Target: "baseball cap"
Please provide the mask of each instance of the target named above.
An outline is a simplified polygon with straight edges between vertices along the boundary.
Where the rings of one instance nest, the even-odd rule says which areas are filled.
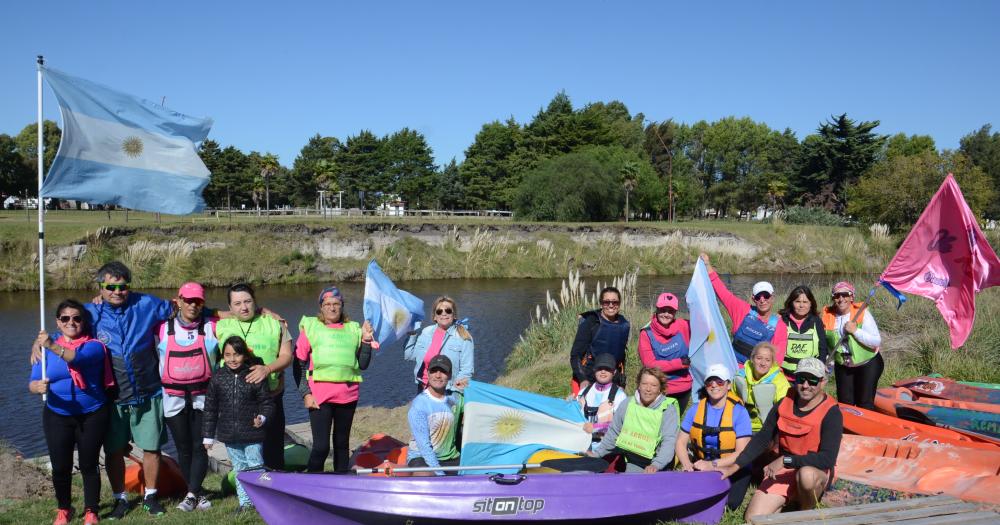
[[[677,310],[679,303],[678,298],[674,294],[670,293],[661,293],[656,302],[656,308],[661,308],[668,307]]]
[[[804,374],[808,374],[821,379],[826,377],[826,367],[823,362],[816,358],[806,358],[799,361],[796,368],[795,375]]]
[[[752,291],[752,296],[756,296],[759,292],[767,292],[772,295],[774,294],[774,289],[771,283],[765,281],[761,281],[753,285]]]
[[[732,373],[729,368],[722,364],[712,364],[708,369],[706,375],[706,379],[714,377],[718,378],[724,381],[732,381]]]
[[[440,369],[450,376],[452,373],[452,362],[447,356],[439,354],[433,357],[429,363],[427,369],[429,373],[435,369]]]
[[[593,369],[596,370],[605,369],[613,371],[617,370],[617,363],[615,357],[611,354],[606,352],[604,353],[600,353],[595,357]]]
[[[190,299],[199,299],[203,301],[205,300],[205,294],[203,286],[195,282],[187,282],[180,287],[178,291],[178,297]]]

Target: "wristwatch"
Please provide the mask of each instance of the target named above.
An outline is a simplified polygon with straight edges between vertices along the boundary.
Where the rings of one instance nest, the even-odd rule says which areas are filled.
[[[782,461],[784,467],[788,468],[792,467],[792,458],[788,456],[784,456]]]
[[[714,459],[711,462],[711,464],[713,468],[717,468],[718,466],[718,460]]]

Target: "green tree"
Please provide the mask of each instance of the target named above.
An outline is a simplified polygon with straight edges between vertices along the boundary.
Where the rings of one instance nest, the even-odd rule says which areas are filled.
[[[459,166],[454,157],[447,165],[443,167],[438,177],[438,182],[435,193],[438,201],[438,208],[443,209],[454,210],[462,207],[466,201],[465,188],[461,173]]]
[[[935,143],[932,137],[925,135],[912,135],[908,136],[904,133],[899,133],[890,137],[886,140],[885,147],[884,158],[890,159],[899,156],[906,156],[915,155],[926,151],[937,152]]]
[[[845,188],[853,184],[876,162],[886,141],[886,136],[876,134],[873,130],[879,125],[879,121],[856,122],[843,114],[820,125],[816,134],[806,138],[803,145],[803,161],[801,170],[791,183],[793,195],[807,205],[820,206],[838,213],[844,210],[846,203]]]
[[[436,201],[434,195],[436,179],[436,167],[433,161],[433,153],[424,136],[420,132],[404,128],[385,139],[382,146],[385,168],[384,178],[388,181],[389,190],[399,195],[409,208],[418,209],[426,208]]]
[[[37,123],[33,123],[24,127],[15,138],[18,152],[33,173],[37,171]],[[47,174],[57,152],[61,138],[61,130],[54,121],[46,120],[43,123],[43,140],[44,150],[43,170]],[[36,188],[32,194],[38,193]]]
[[[629,196],[635,189],[638,183],[639,173],[639,162],[632,160],[625,160],[619,169],[621,176],[621,181],[625,195],[625,208],[624,212],[625,222],[629,222]]]
[[[33,178],[34,172],[30,170],[18,151],[17,145],[13,137],[5,134],[0,134],[0,201],[11,195],[17,196],[26,194],[34,181],[37,193],[37,180]]]
[[[567,154],[542,161],[537,168],[526,173],[515,199],[515,210],[518,216],[530,220],[583,221],[604,221],[617,219],[622,209],[623,193],[619,175],[624,161],[629,158],[628,153],[619,146],[592,146]],[[636,159],[634,151],[630,158]]]
[[[293,163],[287,182],[289,197],[296,205],[307,205],[315,202],[317,198],[317,190],[336,192],[340,190],[339,180],[341,173],[335,159],[342,146],[339,140],[334,137],[326,137],[316,134],[309,139],[307,144],[303,146]]]
[[[977,166],[982,169],[991,180],[995,195],[1000,196],[1000,133],[995,132],[991,134],[991,126],[987,123],[977,131],[964,136],[960,142],[960,151],[964,154]],[[1000,218],[1000,199],[994,199],[987,208],[985,213],[987,217],[995,219]]]
[[[465,161],[458,167],[464,189],[463,206],[473,209],[487,209],[510,208],[513,191],[519,185],[524,168],[524,157],[516,155],[522,147],[524,136],[522,127],[511,118],[504,122],[494,121],[484,125],[477,134],[473,143],[465,152]]]
[[[343,148],[339,149],[334,159],[341,172],[341,176],[338,184],[345,193],[343,198],[345,205],[363,205],[370,208],[378,203],[375,194],[379,192],[386,193],[392,191],[390,182],[386,176],[386,161],[382,150],[383,140],[368,130],[362,130],[358,135],[347,138]],[[365,202],[361,201],[360,191],[365,193]]]
[[[883,223],[894,229],[907,228],[916,221],[948,173],[954,174],[972,211],[980,218],[995,194],[991,182],[982,169],[974,165],[968,157],[961,153],[945,152],[942,156],[933,151],[926,151],[908,156],[895,156],[878,163],[856,183],[847,189],[849,198],[847,211],[864,223]]]

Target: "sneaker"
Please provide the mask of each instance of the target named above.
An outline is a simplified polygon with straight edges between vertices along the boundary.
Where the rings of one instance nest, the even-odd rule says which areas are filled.
[[[73,518],[75,513],[73,507],[68,509],[58,509],[56,518],[53,522],[53,525],[67,525],[71,522]]]
[[[94,510],[87,508],[85,514],[84,521],[84,525],[97,525],[100,521],[97,514]]]
[[[166,513],[164,508],[157,499],[155,495],[147,496],[143,499],[143,509],[147,511],[149,515],[156,516],[162,515]]]
[[[193,496],[187,496],[178,504],[176,508],[184,512],[192,512],[196,507],[198,503],[197,499]]]
[[[124,518],[131,508],[127,500],[128,499],[117,499],[114,507],[112,511],[107,518],[110,520],[119,520]]]
[[[209,509],[212,507],[212,503],[204,496],[200,496],[197,503],[196,508],[199,510],[204,511]]]

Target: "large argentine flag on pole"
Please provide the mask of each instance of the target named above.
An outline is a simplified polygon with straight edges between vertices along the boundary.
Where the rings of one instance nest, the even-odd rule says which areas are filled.
[[[403,338],[416,322],[424,318],[424,304],[422,300],[407,292],[397,288],[373,259],[369,264],[366,272],[363,311],[364,318],[371,323],[376,341],[382,346]]]
[[[716,295],[711,283],[705,262],[698,258],[691,282],[685,296],[690,317],[691,335],[689,350],[690,369],[695,387],[693,391],[696,398],[698,386],[704,384],[708,368],[714,364],[724,364],[735,377],[738,365],[731,343],[728,330],[719,309]]]
[[[567,401],[471,380],[464,392],[465,398],[462,446],[460,465],[483,465],[524,464],[534,452],[544,449],[554,449],[577,454],[590,448],[591,434],[583,431],[583,425],[586,421],[579,405],[575,400]],[[503,473],[514,473],[516,469],[507,470],[497,469]]]
[[[42,196],[78,200],[92,203],[113,204],[139,210],[175,214],[187,214],[204,209],[202,191],[209,181],[210,173],[196,152],[195,144],[206,139],[213,120],[191,117],[165,108],[155,103],[128,95],[87,80],[70,76],[50,68],[42,69],[59,102],[63,123],[62,137],[57,154],[42,187]]]

